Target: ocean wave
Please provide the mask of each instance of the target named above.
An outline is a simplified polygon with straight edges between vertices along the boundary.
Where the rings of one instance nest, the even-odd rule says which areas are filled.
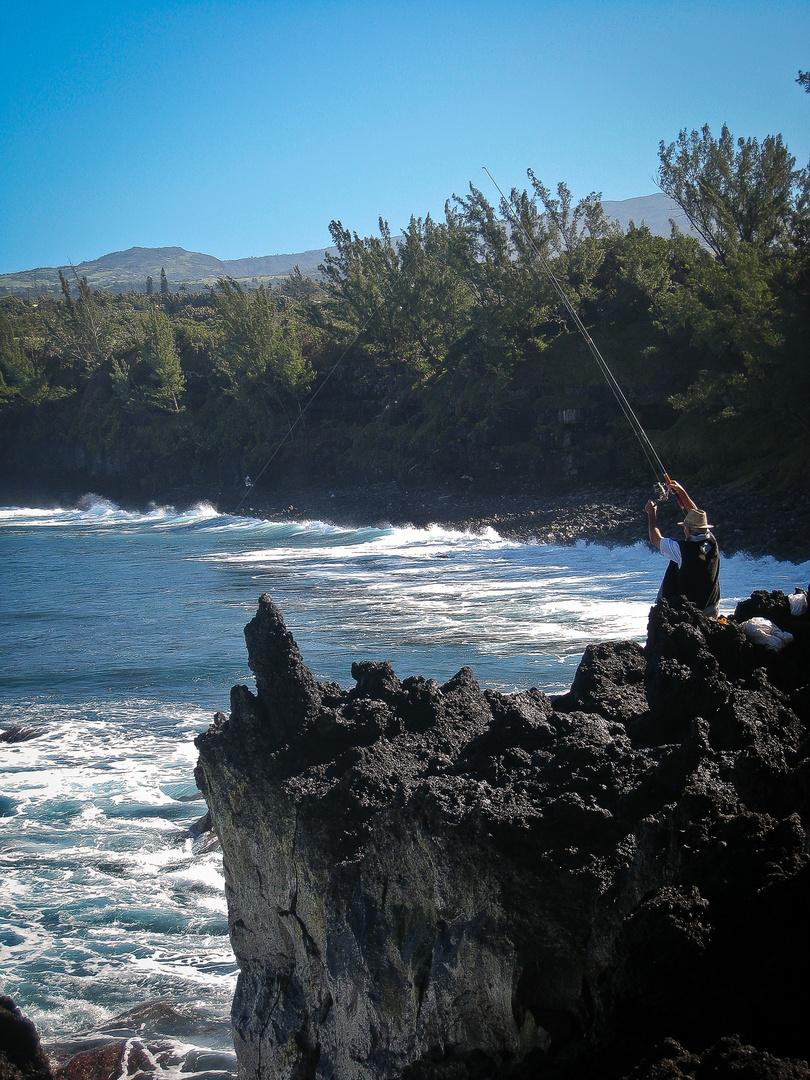
[[[172,506],[153,506],[144,511],[125,510],[106,498],[91,493],[79,499],[74,507],[68,508],[61,507],[45,508],[8,506],[0,508],[0,527],[4,525],[40,526],[110,527],[148,525],[159,527],[169,527],[203,523],[223,519],[223,515],[207,502],[201,502],[186,510],[180,512]]]

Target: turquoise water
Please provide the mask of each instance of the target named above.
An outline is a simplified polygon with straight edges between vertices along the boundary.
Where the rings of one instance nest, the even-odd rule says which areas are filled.
[[[97,1029],[129,1008],[157,999],[182,1008],[190,1018],[186,1042],[202,1048],[228,1046],[228,1011],[237,973],[228,942],[220,856],[191,840],[187,829],[205,810],[193,783],[194,735],[206,728],[214,711],[227,708],[231,684],[250,681],[242,630],[263,591],[273,595],[315,676],[351,685],[350,667],[356,659],[390,659],[400,679],[416,673],[444,681],[467,663],[482,685],[508,691],[534,685],[552,693],[567,689],[586,643],[645,635],[648,611],[666,564],[644,544],[626,548],[523,544],[444,530],[340,529],[318,523],[272,523],[220,515],[210,507],[131,514],[94,498],[80,510],[0,509],[0,729],[19,723],[39,732],[30,742],[0,743],[0,967],[3,989],[35,1020],[46,1042]],[[791,588],[810,579],[810,562],[800,566],[734,556],[723,565],[724,612],[756,588]]]

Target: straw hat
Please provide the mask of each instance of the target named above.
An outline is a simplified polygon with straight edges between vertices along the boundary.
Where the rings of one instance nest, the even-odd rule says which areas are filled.
[[[677,524],[685,526],[696,532],[705,531],[714,527],[708,523],[706,511],[698,509],[691,509],[686,514],[684,520]]]

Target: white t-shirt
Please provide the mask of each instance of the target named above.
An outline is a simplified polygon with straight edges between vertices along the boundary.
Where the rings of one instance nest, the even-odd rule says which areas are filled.
[[[682,563],[682,554],[678,542],[669,538],[665,537],[661,539],[659,548],[660,554],[669,560],[674,561],[680,569]]]
[[[682,564],[682,553],[678,542],[669,538],[663,537],[661,540],[659,550],[661,555],[677,564],[679,569]],[[688,542],[703,542],[708,536],[708,531],[695,535],[683,538]]]

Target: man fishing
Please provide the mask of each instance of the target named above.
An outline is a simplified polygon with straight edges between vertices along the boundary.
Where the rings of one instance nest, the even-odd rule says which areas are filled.
[[[673,480],[666,483],[686,512],[682,523],[685,538],[675,540],[664,537],[657,526],[657,503],[653,500],[648,501],[645,508],[648,518],[648,530],[650,543],[670,561],[657,597],[671,600],[682,595],[697,605],[707,616],[717,618],[719,610],[720,589],[719,584],[720,556],[717,542],[710,529],[705,511],[698,508],[681,485]]]
[[[610,368],[593,340],[564,288],[523,223],[522,215],[513,211],[512,205],[487,169],[483,168],[501,196],[502,203],[514,227],[521,232],[549,279],[572,323],[579,331],[634,433],[654,475],[665,478],[669,489],[677,496],[686,513],[683,523],[684,540],[672,540],[663,537],[657,525],[657,503],[651,499],[646,505],[650,543],[670,560],[658,597],[670,599],[684,596],[698,606],[707,616],[717,617],[719,608],[719,552],[716,540],[711,533],[705,512],[698,509],[680,484],[671,481],[657,452]]]

